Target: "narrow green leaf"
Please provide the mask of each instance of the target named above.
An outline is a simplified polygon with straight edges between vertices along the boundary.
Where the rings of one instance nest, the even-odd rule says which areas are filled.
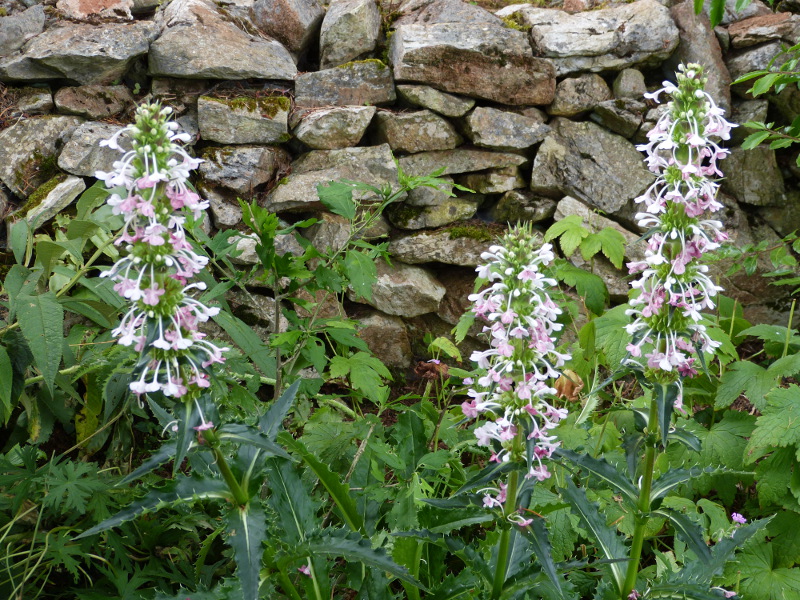
[[[670,429],[672,414],[674,410],[675,403],[678,397],[680,390],[677,383],[671,383],[669,384],[654,384],[653,391],[657,407],[657,414],[662,446],[666,446],[668,434]]]
[[[15,262],[21,266],[25,259],[30,233],[30,227],[26,219],[22,219],[13,223],[9,227],[9,245],[14,255]]]
[[[207,479],[193,472],[191,476],[179,475],[176,479],[167,481],[164,485],[150,490],[142,497],[120,512],[78,535],[75,539],[81,539],[110,529],[144,514],[158,510],[163,507],[204,499],[230,499],[230,493],[224,481],[220,478],[211,478]]]
[[[263,434],[273,441],[275,440],[282,426],[284,420],[294,402],[301,381],[297,380],[283,392],[279,399],[272,404],[266,412],[259,420],[259,425]]]
[[[121,486],[126,485],[152,471],[168,461],[175,456],[176,450],[176,443],[173,441],[166,441],[150,456],[137,468],[120,480],[117,485]]]
[[[300,477],[291,461],[278,458],[271,458],[266,461],[268,476],[267,480],[272,492],[267,502],[278,515],[286,540],[292,543],[298,543],[306,539],[307,533],[316,530],[319,526],[319,519],[316,515],[316,506],[305,483]],[[312,551],[300,556],[312,555]]]
[[[4,346],[0,345],[0,410],[0,416],[4,425],[7,424],[12,412],[11,397],[12,391],[13,371],[11,361]]]
[[[308,450],[302,442],[294,440],[289,434],[281,437],[281,441],[287,445],[290,449],[300,455],[304,461],[312,470],[326,489],[341,513],[345,522],[351,530],[365,533],[363,519],[357,508],[354,500],[350,495],[350,486],[340,480],[340,475],[334,473]]]
[[[221,439],[230,441],[237,444],[242,444],[249,445],[262,450],[266,453],[266,456],[279,456],[283,458],[289,459],[290,457],[285,450],[257,428],[240,423],[228,423],[223,425],[216,430],[217,434]]]
[[[559,490],[572,509],[580,518],[585,527],[591,532],[601,550],[605,556],[610,561],[606,566],[610,573],[616,586],[618,595],[622,589],[625,577],[626,564],[618,561],[628,558],[628,550],[620,537],[613,528],[609,527],[599,512],[599,508],[597,504],[590,503],[586,497],[585,491],[576,487],[570,478],[566,479],[567,487]]]
[[[653,512],[654,515],[661,516],[667,518],[681,538],[694,553],[701,562],[708,565],[711,561],[711,553],[703,538],[703,529],[700,524],[683,514],[668,508],[663,508]]]
[[[758,131],[747,136],[742,144],[742,149],[752,149],[756,147],[766,140],[772,133],[769,131]]]
[[[199,411],[195,410],[195,403],[191,401],[176,404],[175,410],[178,430],[177,429],[175,458],[173,464],[173,477],[177,476],[182,466],[183,461],[196,437],[197,432],[194,428],[200,425],[201,419]]]
[[[276,374],[275,361],[272,350],[262,341],[256,333],[241,320],[224,311],[221,311],[212,319],[226,331],[231,338],[253,362],[266,377],[274,378]]]
[[[237,565],[237,573],[241,584],[244,600],[259,600],[258,594],[263,551],[262,546],[267,537],[266,512],[257,499],[252,499],[246,506],[234,506],[225,515],[226,542],[233,548],[235,561]]]
[[[533,522],[522,529],[522,533],[527,539],[534,554],[542,569],[559,593],[560,597],[564,597],[562,586],[563,580],[558,574],[552,555],[552,548],[550,544],[547,528],[543,519],[534,518]]]
[[[572,462],[596,476],[602,479],[607,483],[611,485],[614,490],[620,492],[626,496],[634,505],[638,503],[638,491],[631,481],[622,474],[613,466],[604,459],[596,459],[587,454],[580,454],[571,450],[563,448],[557,448],[554,454],[559,457],[566,459]]]
[[[27,341],[34,358],[35,364],[44,378],[45,383],[52,394],[54,389],[54,381],[62,358],[64,310],[53,292],[47,292],[36,296],[27,295],[18,298],[16,303],[18,319],[22,333]]]
[[[756,97],[769,91],[776,81],[784,75],[781,73],[770,73],[765,75],[756,81],[749,91]]]
[[[724,13],[726,2],[726,0],[711,0],[710,20],[712,28],[716,27],[722,20]]]

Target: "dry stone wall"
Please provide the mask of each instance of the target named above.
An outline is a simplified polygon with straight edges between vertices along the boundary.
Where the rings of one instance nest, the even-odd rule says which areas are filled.
[[[768,99],[749,98],[746,85],[730,89],[731,80],[751,70],[765,67],[783,45],[800,42],[800,15],[773,12],[757,0],[737,14],[731,0],[722,25],[713,31],[705,15],[694,15],[691,1],[646,0],[593,7],[582,0],[565,0],[563,8],[514,3],[493,12],[458,0],[407,0],[401,3],[349,0],[177,0],[161,3],[149,0],[0,0],[0,78],[3,104],[0,116],[0,208],[7,222],[34,217],[40,227],[60,211],[67,211],[98,170],[109,170],[116,154],[97,144],[127,124],[135,103],[151,98],[173,106],[203,162],[195,184],[212,206],[205,227],[210,231],[242,227],[237,198],[254,199],[289,221],[314,214],[320,222],[304,233],[315,245],[336,247],[346,236],[346,223],[323,210],[316,196],[316,185],[343,178],[397,186],[398,169],[421,176],[442,168],[444,180],[476,191],[417,189],[387,211],[383,224],[370,234],[389,236],[393,265],[381,264],[371,306],[350,304],[348,310],[363,323],[362,335],[388,364],[406,368],[414,359],[411,340],[424,331],[447,332],[465,307],[481,252],[504,223],[528,219],[544,229],[555,219],[578,213],[591,228],[617,227],[628,240],[628,259],[641,255],[633,201],[653,180],[636,147],[663,110],[643,98],[683,60],[706,65],[710,90],[735,121],[793,119],[800,109],[800,92],[790,89]],[[800,194],[792,151],[734,149],[725,164],[724,221],[738,243],[775,239],[800,227]],[[788,304],[785,292],[756,277],[724,277],[724,264],[716,269],[728,293],[738,298],[751,319],[781,323]],[[626,294],[625,276],[601,258],[587,265],[603,276],[615,301]],[[254,239],[242,237],[236,263],[255,264]],[[247,309],[267,321],[273,307],[266,298]],[[296,241],[288,237],[284,252],[300,251]],[[731,143],[740,144],[746,133],[739,130]]]

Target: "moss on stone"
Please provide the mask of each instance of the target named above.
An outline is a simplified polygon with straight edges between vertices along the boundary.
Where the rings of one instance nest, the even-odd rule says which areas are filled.
[[[349,68],[356,65],[363,64],[373,64],[377,65],[380,70],[389,69],[388,65],[384,61],[377,58],[370,58],[362,60],[352,61],[343,64],[334,68],[340,69],[344,69]]]
[[[409,223],[416,219],[425,211],[425,207],[412,206],[405,203],[401,203],[390,207],[389,214],[391,221],[399,227],[407,227]]]
[[[23,217],[36,207],[40,205],[52,191],[56,187],[67,179],[67,175],[63,173],[56,175],[37,188],[28,198],[23,206],[15,215],[17,217]]]
[[[24,192],[31,188],[30,181],[36,179],[39,181],[50,179],[58,170],[57,165],[57,154],[48,155],[44,155],[39,151],[34,151],[28,159],[14,171],[13,176],[14,182],[18,189]]]
[[[502,20],[506,27],[516,30],[524,32],[528,32],[532,29],[530,23],[526,23],[519,12],[516,12],[502,18]]]
[[[450,240],[463,239],[465,238],[483,242],[488,242],[493,240],[497,234],[487,225],[472,223],[454,225],[447,229]]]
[[[272,96],[259,98],[250,96],[239,96],[231,98],[224,98],[208,96],[200,96],[203,100],[216,102],[229,107],[234,110],[245,110],[249,112],[258,112],[264,117],[272,119],[280,112],[289,112],[291,108],[291,101],[286,96]]]

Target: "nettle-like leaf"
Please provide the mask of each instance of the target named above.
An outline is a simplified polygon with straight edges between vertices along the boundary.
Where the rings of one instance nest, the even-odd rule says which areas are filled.
[[[588,237],[591,232],[584,226],[582,217],[578,215],[569,215],[555,222],[547,231],[544,237],[545,241],[550,242],[558,237],[562,251],[566,257],[571,256],[580,245],[582,241]]]
[[[347,377],[354,389],[359,390],[368,398],[377,404],[381,404],[385,401],[388,390],[383,383],[384,379],[392,380],[391,374],[382,362],[366,352],[358,352],[348,357],[336,356],[331,359],[329,367],[331,378],[342,378]]]
[[[596,233],[592,233],[583,240],[580,244],[580,249],[582,257],[588,261],[600,251],[618,270],[622,268],[624,260],[624,256],[626,241],[625,237],[617,230],[611,227],[606,227]]]
[[[377,270],[374,259],[365,253],[359,250],[348,250],[345,255],[344,260],[344,269],[349,281],[350,285],[357,296],[363,298],[368,301],[372,301],[372,287],[377,280]]]
[[[663,508],[653,512],[652,514],[667,518],[679,536],[687,545],[701,562],[707,564],[711,562],[711,554],[705,542],[703,535],[703,529],[698,522],[679,512],[668,508]]]
[[[18,321],[23,334],[33,355],[35,365],[43,376],[44,381],[51,393],[54,389],[54,382],[62,358],[64,309],[53,292],[48,292],[38,295],[26,295],[17,297],[15,302]]]
[[[638,502],[638,491],[630,480],[604,459],[597,459],[587,454],[583,454],[562,448],[557,448],[554,454],[557,456],[568,460],[579,466],[605,482],[614,490],[621,493],[635,506]]]
[[[601,277],[582,269],[563,259],[556,259],[553,264],[553,272],[556,278],[567,285],[575,288],[579,295],[583,297],[586,307],[593,313],[597,315],[602,314],[609,298],[608,290]]]
[[[356,205],[353,199],[353,187],[343,182],[332,182],[326,185],[320,183],[317,187],[317,192],[320,202],[325,205],[328,210],[351,221],[356,217]]]
[[[317,503],[312,500],[307,484],[301,479],[293,463],[287,460],[278,458],[273,458],[266,461],[267,471],[267,480],[272,491],[267,503],[277,514],[287,541],[298,543],[306,539],[308,533],[318,528],[319,519],[316,515],[317,509]]]
[[[740,597],[750,600],[785,600],[800,597],[800,568],[790,568],[777,566],[777,559],[774,546],[769,541],[759,541],[761,542],[748,544],[737,556],[736,564],[731,566],[725,573],[725,580],[731,585],[739,584]]]
[[[742,361],[731,364],[722,376],[715,400],[715,408],[725,408],[729,406],[743,393],[753,405],[761,411],[765,410],[767,394],[778,385],[780,378],[794,375],[800,371],[800,354],[791,354],[775,361],[769,367],[765,368],[750,361]]]
[[[766,405],[763,409],[763,413],[756,421],[756,426],[746,448],[746,459],[749,464],[775,447],[787,447],[793,445],[800,445],[800,394],[800,388],[795,383],[786,388],[779,388],[771,390],[766,398]]]
[[[233,548],[238,577],[241,583],[244,600],[258,600],[259,581],[262,562],[262,545],[267,536],[267,527],[266,512],[260,501],[254,498],[246,506],[233,506],[224,516],[226,535],[226,542]]]

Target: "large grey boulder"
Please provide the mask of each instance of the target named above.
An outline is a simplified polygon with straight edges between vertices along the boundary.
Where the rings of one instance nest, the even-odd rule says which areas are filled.
[[[395,28],[403,25],[416,24],[452,23],[482,24],[503,26],[502,20],[490,12],[479,6],[456,0],[407,0],[398,7],[397,12],[401,15],[392,23]]]
[[[617,70],[637,65],[654,66],[668,58],[678,43],[678,31],[666,7],[655,0],[640,0],[630,4],[573,14],[554,9],[536,8],[530,5],[511,5],[497,12],[497,16],[508,16],[517,13],[524,23],[531,27],[530,35],[535,55],[550,58],[555,65],[559,76],[585,71]]]
[[[501,169],[489,169],[485,171],[477,173],[471,173],[459,176],[456,180],[458,184],[468,188],[479,194],[501,194],[512,190],[526,188],[529,182],[524,178],[519,167],[508,167]]]
[[[378,280],[372,287],[372,300],[367,303],[386,314],[404,317],[413,317],[436,311],[445,293],[445,289],[430,272],[420,267],[405,264],[395,260],[390,267],[385,261],[380,260],[376,263],[378,275]],[[356,299],[353,293],[349,291],[348,296],[352,299]]]
[[[308,210],[319,210],[324,208],[318,199],[317,186],[344,179],[366,182],[378,187],[386,184],[398,186],[397,168],[388,145],[351,148],[333,150],[318,150],[307,153],[293,163],[291,173],[280,181],[268,194],[265,203],[267,209],[275,211]],[[357,192],[353,195],[358,198],[367,198],[365,193]]]
[[[358,314],[358,336],[366,343],[373,355],[386,365],[393,368],[407,368],[411,366],[413,358],[409,337],[406,326],[402,319],[398,317],[384,314],[379,311],[370,311],[365,314]]]
[[[17,109],[21,112],[30,115],[46,114],[50,112],[54,106],[53,97],[48,87],[27,87],[18,89],[17,103]]]
[[[464,120],[466,133],[476,146],[494,149],[511,151],[524,150],[542,141],[550,128],[537,119],[513,112],[487,107],[476,107]]]
[[[503,194],[490,212],[492,219],[497,222],[513,223],[519,221],[526,221],[532,223],[536,223],[550,218],[554,215],[556,207],[555,200],[534,193],[529,190],[513,190]]]
[[[77,115],[90,119],[101,119],[118,115],[133,106],[135,101],[129,89],[123,85],[106,86],[91,85],[87,86],[71,87],[66,86],[59,89],[54,98],[56,108],[60,113]]]
[[[725,61],[731,80],[735,80],[751,71],[767,69],[771,60],[781,51],[782,45],[780,42],[770,42],[728,53]],[[752,82],[747,82],[733,87],[733,91],[740,95],[746,95],[744,91],[751,87]]]
[[[121,155],[119,151],[106,147],[101,147],[99,142],[109,139],[123,127],[107,123],[89,121],[79,125],[74,131],[58,157],[58,166],[63,170],[74,175],[85,177],[94,177],[97,171],[110,172],[113,168],[113,163],[119,159]],[[119,143],[122,148],[129,149],[129,139],[124,135],[119,138]]]
[[[0,61],[0,81],[41,81],[55,79],[64,79],[82,84],[107,84],[119,79],[123,76],[136,58],[147,53],[151,43],[158,34],[158,27],[154,22],[114,23],[95,25],[62,21],[30,40],[24,45],[20,54],[11,55]]]
[[[555,70],[551,62],[545,59],[534,57],[526,36],[523,32],[492,25],[461,23],[440,23],[427,25],[414,24],[399,26],[390,40],[389,54],[397,82],[423,83],[447,92],[462,94],[511,105],[549,104],[552,100],[555,88]]]
[[[201,156],[204,161],[199,167],[199,172],[203,180],[207,183],[225,188],[245,197],[251,194],[259,187],[271,181],[279,169],[287,168],[290,162],[290,157],[284,149],[276,146],[227,146],[223,147],[209,147],[204,150]]]
[[[131,10],[134,5],[134,0],[94,0],[90,1],[82,0],[57,0],[56,7],[65,17],[72,20],[87,21],[99,19],[132,20]]]
[[[21,120],[0,132],[0,180],[16,195],[25,198],[54,174],[54,164],[59,151],[70,136],[82,121],[79,117],[63,116],[56,117],[44,116]]]
[[[311,107],[361,105],[378,105],[395,102],[396,94],[391,69],[377,59],[368,59],[363,61],[352,62],[341,66],[315,72],[303,73],[297,77],[295,85],[295,102],[297,107]]]
[[[22,47],[27,40],[41,33],[44,29],[46,18],[43,5],[38,4],[21,12],[0,18],[0,57],[6,56]]]
[[[414,154],[398,159],[401,169],[407,174],[415,176],[428,175],[442,168],[442,175],[446,175],[479,171],[487,169],[521,166],[529,160],[519,154],[507,152],[498,152],[469,148],[458,148],[453,150],[435,151]]]
[[[324,69],[340,65],[367,55],[376,49],[381,32],[381,16],[378,6],[374,0],[333,0],[329,6],[322,23],[320,31],[320,67]]]
[[[630,200],[638,196],[653,181],[654,176],[644,165],[642,156],[631,142],[620,136],[610,133],[592,122],[573,122],[559,117],[552,124],[553,130],[540,147],[535,159],[531,176],[531,188],[533,192],[553,197],[570,195],[584,202],[609,213],[619,210]]]
[[[376,114],[374,139],[378,143],[388,143],[392,150],[396,152],[409,153],[452,149],[461,144],[463,140],[451,123],[442,117],[428,110],[407,113],[398,113],[387,111],[380,111]]]
[[[703,14],[697,15],[694,10],[694,3],[690,0],[685,0],[679,4],[673,6],[670,12],[680,32],[680,41],[677,49],[669,61],[671,67],[676,68],[681,63],[685,64],[696,63],[704,65],[704,73],[707,78],[705,89],[726,112],[730,110],[731,103],[730,88],[731,78],[723,59],[722,52],[717,37],[711,27],[709,19]]]
[[[344,107],[324,108],[301,111],[298,117],[299,123],[295,126],[293,133],[296,138],[310,148],[322,150],[337,149],[355,146],[359,143],[371,122],[376,110],[375,106],[342,106]]]
[[[492,242],[492,237],[475,235],[479,230],[475,227],[463,226],[431,231],[422,231],[393,238],[389,245],[389,253],[394,257],[407,264],[420,264],[434,262],[446,264],[473,267],[481,264],[481,253],[487,251]]]
[[[590,116],[591,119],[605,128],[626,138],[632,138],[637,132],[642,123],[646,108],[646,103],[631,99],[613,99],[597,104]]]
[[[318,33],[325,12],[318,0],[256,0],[252,7],[251,18],[254,24],[264,33],[280,42],[291,52],[299,54],[305,51]]]
[[[593,109],[597,104],[611,99],[612,94],[610,89],[603,78],[592,72],[575,77],[568,77],[559,82],[557,86],[554,101],[547,109],[548,114],[555,116],[577,117]]]
[[[620,71],[617,75],[612,86],[613,93],[615,98],[627,98],[641,101],[647,89],[644,77],[641,71],[631,68],[627,68]]]
[[[759,146],[750,150],[744,150],[740,148],[733,148],[730,154],[721,167],[725,175],[723,182],[723,189],[742,203],[758,206],[781,205],[784,200],[784,186],[783,179],[775,157],[775,151],[765,146]]]
[[[449,197],[444,199],[438,204],[430,206],[413,206],[403,203],[390,205],[386,211],[386,216],[393,225],[401,229],[412,230],[440,227],[473,217],[477,209],[478,203],[473,200],[454,197]]]
[[[224,17],[212,2],[205,0],[173,0],[164,11],[163,18],[166,27],[151,47],[148,55],[150,76],[163,76],[237,80],[251,78],[286,80],[294,80],[297,72],[292,56],[285,47],[275,40],[261,38],[246,33]]]
[[[785,12],[754,17],[732,24],[728,29],[731,46],[735,48],[747,47],[768,41],[781,40],[792,46],[800,41],[800,15]]]
[[[288,116],[290,108],[290,102],[288,98],[281,96],[258,98],[243,97],[229,99],[201,96],[198,100],[198,123],[201,137],[206,140],[229,144],[269,144],[288,141]]]
[[[398,96],[410,104],[431,110],[446,117],[460,117],[466,114],[476,104],[474,99],[457,96],[443,92],[429,86],[404,84],[396,86]]]

